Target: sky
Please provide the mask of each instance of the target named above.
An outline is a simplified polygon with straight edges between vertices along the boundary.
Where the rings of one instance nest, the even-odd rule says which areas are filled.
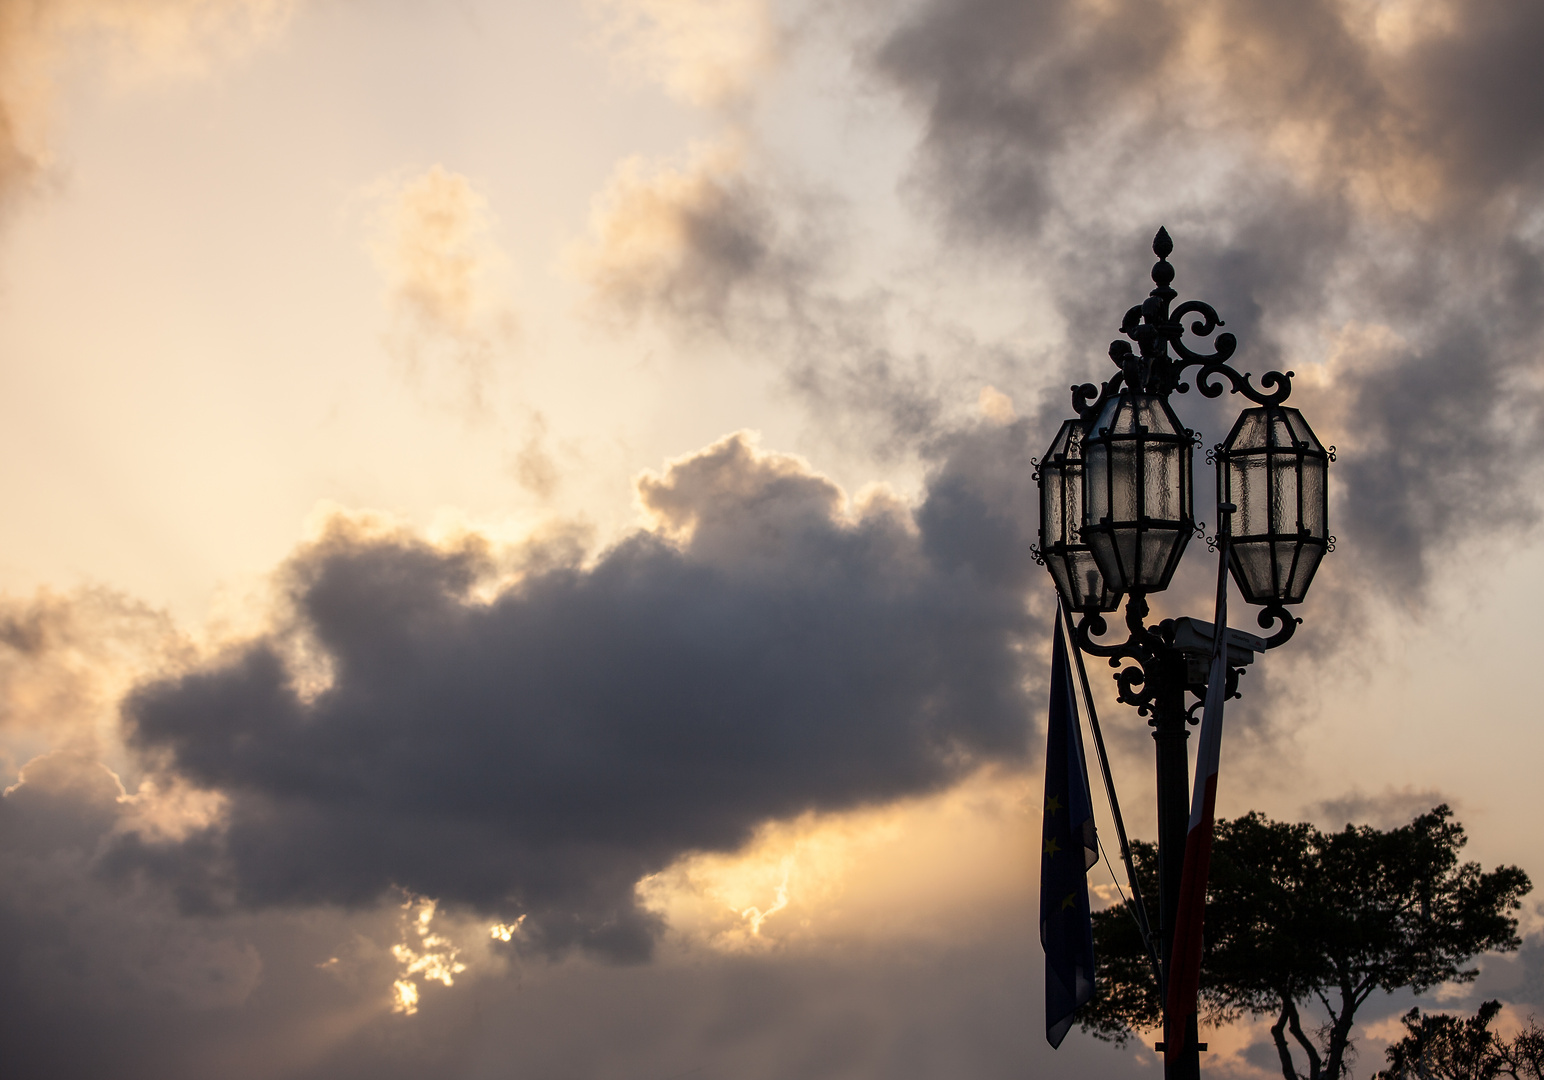
[[[1168,227],[1179,294],[1212,302],[1239,340],[1237,367],[1295,371],[1293,399],[1338,457],[1331,470],[1334,535],[1292,643],[1251,666],[1223,742],[1218,813],[1390,827],[1445,801],[1469,830],[1468,858],[1544,874],[1532,640],[1544,585],[1544,85],[1536,78],[1544,9],[1514,0],[1201,0],[585,0],[0,0],[0,967],[0,1052],[15,1077],[181,1077],[888,1078],[1159,1075],[1156,1054],[1075,1033],[1055,1052],[1043,1040],[1036,855],[1053,587],[1031,553],[1038,521],[1033,463],[1070,409],[1069,385],[1104,378],[1122,313],[1147,293],[1153,233]],[[1477,983],[1433,988],[1423,1006],[1464,1010],[1497,996],[1506,1026],[1544,1009],[1544,905],[1528,898],[1519,954],[1482,958]],[[1126,818],[1135,836],[1154,836],[1151,740],[1092,664]],[[1277,1076],[1264,1021],[1209,1033],[1208,1076]],[[1196,542],[1154,615],[1208,615],[1213,558]],[[1358,1075],[1375,1071],[1411,997],[1373,999],[1360,1014]],[[1240,401],[1175,398],[1206,447],[1224,438]],[[1090,878],[1101,905],[1116,895],[1103,867]],[[1257,629],[1235,592],[1232,625]]]

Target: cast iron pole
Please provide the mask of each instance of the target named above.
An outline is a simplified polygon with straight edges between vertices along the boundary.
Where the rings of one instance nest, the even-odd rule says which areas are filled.
[[[1165,996],[1172,965],[1172,945],[1178,908],[1190,810],[1190,792],[1187,745],[1189,734],[1185,701],[1187,667],[1185,656],[1173,647],[1158,647],[1149,679],[1155,680],[1151,722],[1156,748],[1161,955]],[[1198,1026],[1193,1015],[1186,1024],[1181,1054],[1165,1067],[1165,1080],[1199,1080]]]

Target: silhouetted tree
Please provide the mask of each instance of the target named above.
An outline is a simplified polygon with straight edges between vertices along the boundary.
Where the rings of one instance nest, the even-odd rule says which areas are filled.
[[[1513,1080],[1544,1080],[1544,1030],[1531,1017],[1528,1026],[1509,1041],[1492,1032],[1489,1026],[1501,1009],[1499,1001],[1485,1001],[1475,1015],[1467,1019],[1443,1014],[1423,1014],[1415,1007],[1402,1018],[1407,1031],[1406,1037],[1385,1049],[1389,1068],[1376,1074],[1374,1080],[1498,1080],[1504,1076]]]
[[[1391,831],[1352,826],[1327,834],[1306,823],[1281,823],[1255,813],[1217,823],[1205,918],[1205,948],[1200,991],[1204,1023],[1223,1024],[1245,1015],[1277,1017],[1271,1031],[1285,1080],[1340,1080],[1345,1075],[1356,1012],[1375,991],[1424,990],[1439,983],[1472,981],[1478,971],[1463,966],[1480,952],[1513,950],[1519,945],[1513,913],[1532,886],[1522,869],[1505,865],[1485,874],[1477,863],[1458,861],[1467,837],[1445,804]],[[1095,997],[1080,1019],[1085,1030],[1117,1042],[1161,1026],[1161,1005],[1133,918],[1121,904],[1094,914],[1098,980]],[[1135,842],[1138,870],[1147,896],[1157,896],[1156,851],[1151,844]],[[1316,1003],[1329,1018],[1311,1033],[1304,1030],[1302,1006]],[[1306,1061],[1305,1072],[1295,1064],[1293,1043]]]

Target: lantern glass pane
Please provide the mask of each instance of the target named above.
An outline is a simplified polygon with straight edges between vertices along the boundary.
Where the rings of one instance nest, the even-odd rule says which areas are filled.
[[[1265,472],[1265,455],[1251,452],[1230,461],[1231,499],[1238,508],[1233,519],[1233,533],[1237,536],[1256,536],[1268,534],[1270,526],[1270,509]]]
[[[1325,546],[1301,544],[1297,564],[1293,576],[1288,585],[1288,595],[1285,602],[1296,603],[1303,601],[1314,573],[1326,550]]]
[[[1047,564],[1059,593],[1068,608],[1075,611],[1111,611],[1119,604],[1119,594],[1107,592],[1104,579],[1089,549],[1073,549],[1058,558],[1047,558]]]
[[[1041,499],[1042,533],[1047,544],[1067,543],[1068,523],[1065,508],[1069,504],[1068,494],[1069,482],[1062,469],[1042,469]]]
[[[1290,585],[1293,579],[1293,573],[1301,545],[1293,541],[1278,540],[1272,543],[1273,550],[1271,588],[1272,593],[1276,595],[1285,595],[1290,593]]]
[[[1324,448],[1307,424],[1300,411],[1283,407],[1282,411],[1297,443],[1316,453],[1323,452]]]
[[[1271,579],[1272,551],[1269,541],[1244,541],[1233,544],[1230,549],[1230,563],[1241,590],[1248,600],[1256,603],[1260,591],[1245,583],[1264,582],[1268,584]]]
[[[1155,582],[1164,578],[1164,573],[1168,560],[1173,552],[1173,543],[1176,533],[1172,531],[1150,533],[1145,536],[1138,557],[1140,561],[1140,580],[1144,582]]]
[[[1177,478],[1173,478],[1173,470],[1169,467],[1174,456],[1166,446],[1159,444],[1146,448],[1142,498],[1140,513],[1150,517],[1167,518],[1170,505],[1178,501],[1179,491],[1175,491],[1171,497],[1168,487],[1172,482],[1177,490]]]
[[[1230,444],[1237,450],[1247,450],[1258,449],[1266,445],[1267,423],[1262,410],[1250,409],[1241,416]]]
[[[1327,539],[1327,459],[1304,458],[1301,480],[1303,494],[1302,511],[1303,517],[1302,524],[1312,536]]]
[[[1111,449],[1112,495],[1110,513],[1113,518],[1120,521],[1135,521],[1141,512],[1140,494],[1143,489],[1143,456],[1139,443],[1133,440],[1115,444]]]
[[[1298,467],[1300,460],[1294,453],[1275,453],[1270,455],[1270,531],[1276,535],[1297,535],[1300,531],[1298,507]]]

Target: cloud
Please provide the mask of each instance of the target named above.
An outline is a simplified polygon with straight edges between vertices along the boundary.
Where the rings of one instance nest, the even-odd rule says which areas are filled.
[[[27,599],[0,598],[0,736],[0,775],[15,777],[23,761],[48,748],[121,758],[116,704],[135,682],[191,659],[193,644],[174,626],[167,615],[129,597],[101,587],[90,587],[63,594],[44,590]]]
[[[44,175],[53,163],[52,134],[57,83],[62,71],[86,51],[93,66],[106,65],[119,79],[133,81],[204,74],[210,66],[237,55],[276,32],[287,21],[295,0],[21,0],[0,6],[0,205],[10,201]]]
[[[493,1061],[503,1068],[670,1075],[698,1068],[722,1075],[838,1077],[858,1073],[920,1078],[960,1072],[983,1077],[1015,1077],[1045,1049],[1032,1025],[1011,1022],[1037,1009],[1038,955],[1026,909],[1034,864],[1020,858],[1037,811],[1022,778],[988,772],[938,796],[761,829],[741,860],[694,857],[666,873],[678,902],[671,910],[684,931],[662,942],[654,964],[625,968],[512,956],[487,928],[416,898],[391,893],[380,907],[345,914],[327,907],[206,917],[181,915],[152,883],[132,888],[93,869],[89,856],[120,830],[124,791],[113,775],[89,759],[61,755],[38,762],[0,804],[0,999],[5,1003],[8,1076],[64,1078],[117,1074],[163,1080],[210,1076],[395,1077],[468,1073]],[[790,905],[763,922],[764,948],[741,948],[716,940],[704,949],[699,927],[682,903],[738,893],[740,876],[793,854]],[[1089,1077],[1116,1076],[1129,1069],[1129,1057],[1087,1040],[1058,1054]],[[416,1012],[393,1009],[395,981],[417,990]]]
[[[1030,483],[1021,426],[965,435],[915,518],[893,499],[874,497],[854,507],[834,484],[797,459],[761,451],[737,434],[639,480],[639,503],[654,522],[593,560],[534,569],[489,599],[475,598],[496,564],[485,543],[438,547],[406,534],[361,530],[340,519],[322,539],[297,553],[285,571],[292,617],[280,628],[199,669],[139,688],[126,703],[133,745],[187,784],[221,794],[228,808],[220,824],[175,841],[126,833],[109,863],[174,883],[194,909],[374,904],[393,887],[524,923],[523,943],[550,952],[577,945],[624,960],[648,955],[661,923],[638,903],[634,885],[690,851],[732,851],[765,820],[844,809],[939,789],[988,761],[1021,761],[1028,750],[1023,586],[1031,567],[1023,509]],[[332,682],[315,695],[300,695],[283,661],[300,633],[328,658]]]
[[[0,990],[14,1020],[19,1013],[90,1011],[132,1000],[192,1013],[237,1007],[245,1001],[259,982],[263,967],[256,949],[218,926],[182,919],[174,910],[137,891],[125,892],[97,879],[89,869],[130,805],[118,777],[90,756],[70,751],[57,751],[30,762],[0,801],[0,860],[5,882],[0,899],[6,933],[1,937]],[[9,1039],[7,1057],[19,1068],[32,1058]]]
[[[631,322],[653,314],[692,330],[727,332],[736,320],[761,321],[797,317],[804,279],[816,271],[821,247],[814,221],[788,211],[795,200],[755,173],[743,140],[727,137],[713,143],[697,144],[681,163],[663,165],[636,156],[622,161],[592,207],[590,237],[570,251],[570,265],[589,287],[603,314]]]
[[[1033,850],[1038,821],[1038,785],[1021,771],[987,768],[941,793],[835,814],[805,814],[794,820],[765,822],[746,845],[733,852],[690,853],[639,884],[641,901],[666,919],[673,939],[720,952],[752,955],[900,941],[938,945],[977,932],[997,918],[1013,919],[1031,899],[1035,865],[1021,854]]]
[[[129,885],[101,874],[100,855],[127,829],[138,829],[155,795],[143,786],[130,797],[116,775],[90,755],[58,750],[34,760],[0,799],[0,1001],[8,1016],[3,1039],[7,1076],[69,1078],[116,1073],[127,1077],[272,1076],[315,1065],[372,1019],[386,1016],[396,961],[389,950],[395,929],[389,912],[356,916],[347,923],[324,911],[308,911],[303,918],[190,917],[179,911],[164,888]]]
[[[569,250],[569,266],[589,289],[592,315],[618,330],[657,325],[684,351],[722,345],[781,371],[784,387],[824,421],[823,428],[862,453],[910,454],[941,429],[968,420],[969,401],[950,402],[948,389],[960,378],[996,378],[1009,358],[1005,351],[980,341],[881,284],[853,288],[844,275],[843,256],[850,248],[841,199],[783,174],[743,137],[732,135],[697,146],[679,163],[661,163],[633,157],[621,163],[593,205],[589,237]]]
[[[1064,371],[1080,382],[1103,374],[1101,355],[1119,312],[1145,294],[1146,240],[1161,222],[1171,229],[1181,292],[1213,301],[1241,340],[1240,362],[1255,371],[1274,363],[1299,371],[1311,418],[1341,451],[1335,529],[1353,573],[1333,575],[1363,600],[1381,594],[1419,605],[1438,558],[1476,531],[1510,534],[1538,519],[1536,458],[1544,428],[1540,282],[1544,277],[1539,186],[1544,130],[1529,58],[1544,41],[1544,17],[1526,5],[1368,4],[1321,0],[1284,11],[1225,0],[1185,6],[970,0],[925,3],[874,25],[868,63],[918,116],[923,128],[908,190],[915,205],[943,211],[948,242],[1016,263],[1027,244],[1037,266],[1057,268],[1050,284],[1069,329]],[[1189,403],[1209,436],[1224,429],[1219,409]],[[1060,394],[1043,420],[1067,411]]]
[[[516,320],[500,290],[501,276],[508,262],[493,237],[494,220],[487,200],[468,178],[435,165],[419,176],[373,188],[381,207],[371,248],[386,283],[392,323],[386,339],[388,350],[403,364],[411,378],[422,378],[447,366],[452,371],[461,405],[473,416],[484,411],[486,390],[498,352],[509,347],[516,332]]]
[[[522,488],[543,499],[550,498],[557,489],[561,481],[559,466],[546,446],[548,427],[544,414],[534,413],[531,418],[529,432],[519,451],[513,457],[510,467],[515,478]]]
[[[1382,829],[1389,829],[1407,824],[1415,817],[1443,804],[1453,805],[1455,800],[1435,789],[1417,789],[1407,785],[1398,789],[1390,788],[1376,794],[1353,791],[1336,798],[1318,802],[1304,812],[1312,819],[1322,823],[1326,829],[1339,830],[1350,824],[1363,824]]]
[[[602,43],[627,67],[662,85],[671,96],[698,106],[722,106],[738,103],[773,66],[780,50],[780,35],[768,0],[589,0],[588,8],[597,23]]]

